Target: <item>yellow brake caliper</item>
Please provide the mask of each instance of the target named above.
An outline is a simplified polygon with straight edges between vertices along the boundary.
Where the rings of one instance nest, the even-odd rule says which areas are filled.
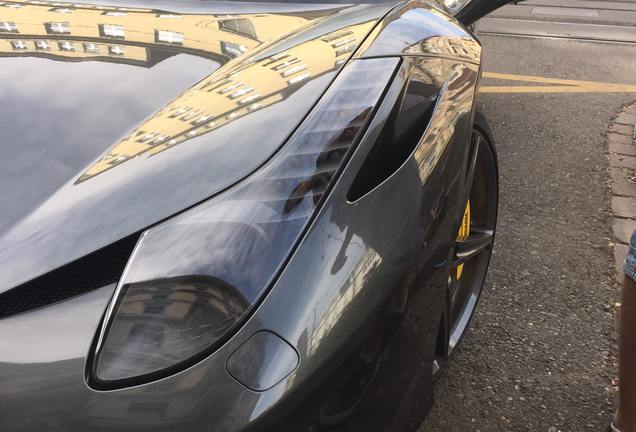
[[[458,234],[457,240],[462,241],[467,239],[470,233],[470,199],[467,204],[460,228]],[[462,264],[452,269],[450,274],[452,282],[456,282],[461,276],[463,269],[464,265]]]

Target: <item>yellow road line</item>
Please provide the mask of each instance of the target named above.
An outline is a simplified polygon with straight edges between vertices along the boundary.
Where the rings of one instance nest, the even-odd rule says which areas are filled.
[[[483,77],[503,80],[529,82],[548,84],[552,84],[547,86],[484,86],[480,87],[480,93],[636,93],[636,85],[627,85],[608,83],[555,79],[538,77],[484,72]]]

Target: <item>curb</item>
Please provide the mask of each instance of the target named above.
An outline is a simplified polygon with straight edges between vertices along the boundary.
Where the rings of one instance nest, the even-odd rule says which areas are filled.
[[[607,140],[609,151],[609,164],[611,191],[610,197],[613,216],[612,223],[614,238],[614,242],[612,243],[616,268],[616,281],[622,285],[623,278],[622,265],[626,256],[631,235],[636,226],[636,103],[627,108],[614,119],[607,135]]]

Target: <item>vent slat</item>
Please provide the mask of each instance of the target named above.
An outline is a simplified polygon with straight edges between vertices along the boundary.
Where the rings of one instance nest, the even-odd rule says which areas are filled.
[[[0,295],[0,319],[12,315],[23,312],[82,294],[117,282],[121,276],[140,235],[134,234],[108,246],[10,290]]]

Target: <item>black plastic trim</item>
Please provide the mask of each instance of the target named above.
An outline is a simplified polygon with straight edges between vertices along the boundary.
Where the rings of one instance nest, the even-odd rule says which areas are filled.
[[[43,275],[0,294],[0,319],[70,298],[118,282],[123,272],[131,254],[141,234],[136,233],[111,244]]]

